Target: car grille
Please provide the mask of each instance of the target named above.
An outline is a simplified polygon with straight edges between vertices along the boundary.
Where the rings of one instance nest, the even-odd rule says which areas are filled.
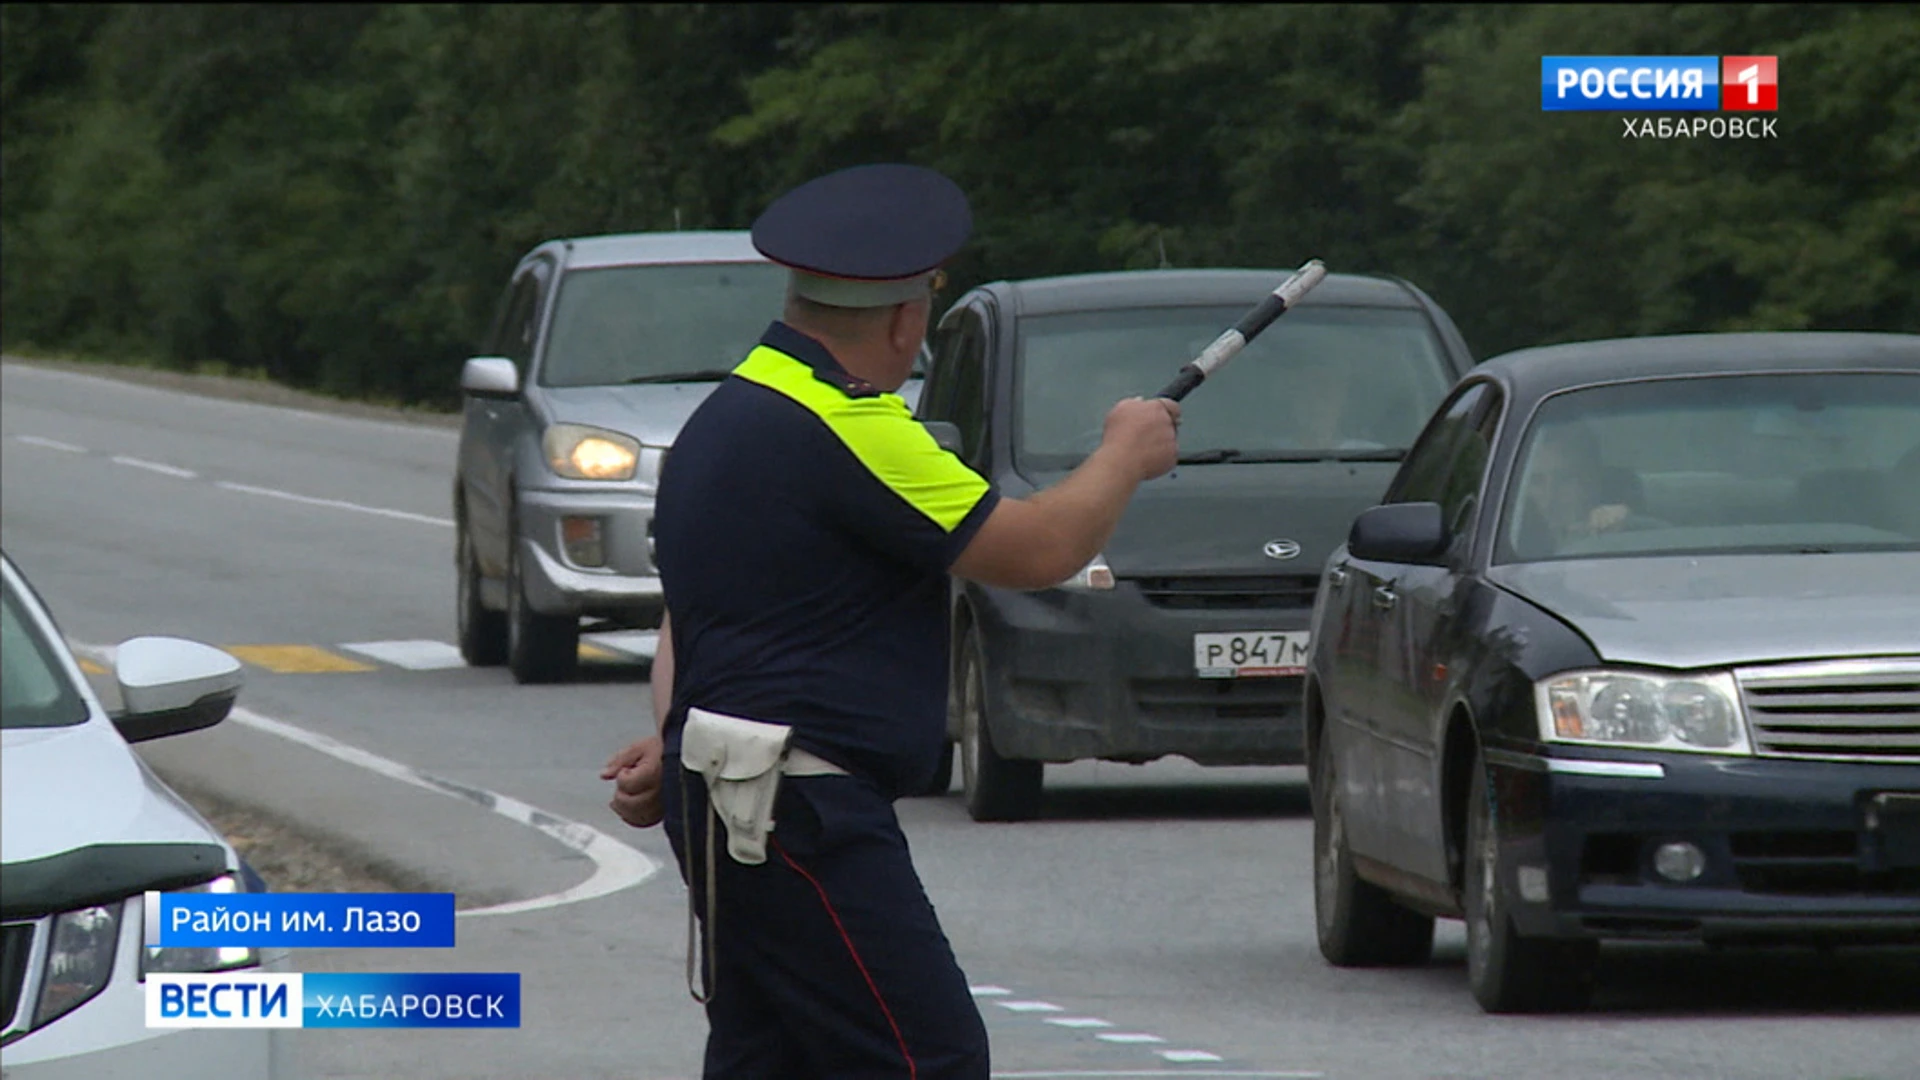
[[[1318,574],[1288,574],[1283,575],[1229,576],[1143,577],[1128,579],[1139,588],[1150,603],[1160,607],[1175,609],[1311,609],[1320,581]]]
[[[1163,722],[1207,718],[1218,720],[1283,720],[1295,717],[1299,713],[1303,690],[1303,678],[1291,677],[1207,680],[1195,679],[1136,679],[1129,682],[1135,706],[1144,718]]]
[[[1780,757],[1823,758],[1920,763],[1920,658],[1878,658],[1746,669],[1736,673],[1758,754]]]
[[[33,940],[34,925],[29,922],[0,926],[0,979],[4,980],[4,995],[0,1002],[0,1024],[10,1029],[20,1000]]]
[[[1862,865],[1859,835],[1844,831],[1807,831],[1776,833],[1733,833],[1729,838],[1737,877],[1744,892],[1778,895],[1912,895],[1920,891],[1920,870],[1908,869],[1870,872]]]
[[[1911,896],[1920,894],[1920,868],[1876,868],[1865,859],[1862,834],[1847,830],[1733,831],[1727,838],[1735,880],[1742,891],[1760,895],[1811,896]],[[1654,882],[1648,855],[1652,846],[1668,837],[1658,833],[1594,832],[1585,837],[1580,865],[1582,885],[1630,886]]]

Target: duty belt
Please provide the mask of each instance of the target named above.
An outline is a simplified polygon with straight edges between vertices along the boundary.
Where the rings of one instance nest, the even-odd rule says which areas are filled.
[[[715,823],[726,826],[729,856],[745,866],[765,863],[767,842],[775,824],[773,810],[781,776],[845,775],[846,770],[791,744],[792,729],[785,725],[752,720],[690,707],[682,732],[681,755],[684,788],[686,770],[703,774],[708,792],[704,857],[706,902],[703,920],[697,916],[697,901],[690,889],[689,904],[687,976],[690,995],[703,1005],[712,998],[716,982],[715,950],[717,903]],[[682,834],[690,840],[684,794],[682,800]],[[698,924],[705,924],[704,942],[699,935]]]

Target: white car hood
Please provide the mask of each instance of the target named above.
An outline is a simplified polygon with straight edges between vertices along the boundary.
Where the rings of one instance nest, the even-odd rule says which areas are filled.
[[[97,714],[88,722],[70,727],[4,730],[0,745],[0,859],[7,864],[34,860],[97,844],[180,843],[225,843],[196,813],[156,779],[107,720]]]

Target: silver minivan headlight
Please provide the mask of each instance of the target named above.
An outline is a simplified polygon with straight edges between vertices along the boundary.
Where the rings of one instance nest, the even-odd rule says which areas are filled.
[[[1542,739],[1549,742],[1744,755],[1752,753],[1746,720],[1731,672],[1669,676],[1602,669],[1561,673],[1536,683],[1536,706]]]
[[[606,481],[625,481],[633,479],[640,464],[641,444],[626,434],[584,425],[557,423],[547,428],[542,437],[542,449],[547,462],[556,474],[572,479]]]

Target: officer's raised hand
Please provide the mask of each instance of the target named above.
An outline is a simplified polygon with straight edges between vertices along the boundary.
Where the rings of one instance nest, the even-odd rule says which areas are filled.
[[[1176,430],[1181,406],[1168,399],[1128,398],[1116,404],[1106,417],[1101,444],[1083,463],[1057,485],[1026,498],[1002,497],[952,567],[953,574],[991,586],[1032,590],[1054,587],[1079,571],[1106,545],[1138,485],[1170,471],[1178,461]]]
[[[1163,476],[1175,467],[1178,456],[1177,433],[1181,407],[1178,403],[1166,398],[1128,398],[1119,402],[1109,411],[1104,424],[1102,448],[1110,447],[1137,460],[1141,482]]]

